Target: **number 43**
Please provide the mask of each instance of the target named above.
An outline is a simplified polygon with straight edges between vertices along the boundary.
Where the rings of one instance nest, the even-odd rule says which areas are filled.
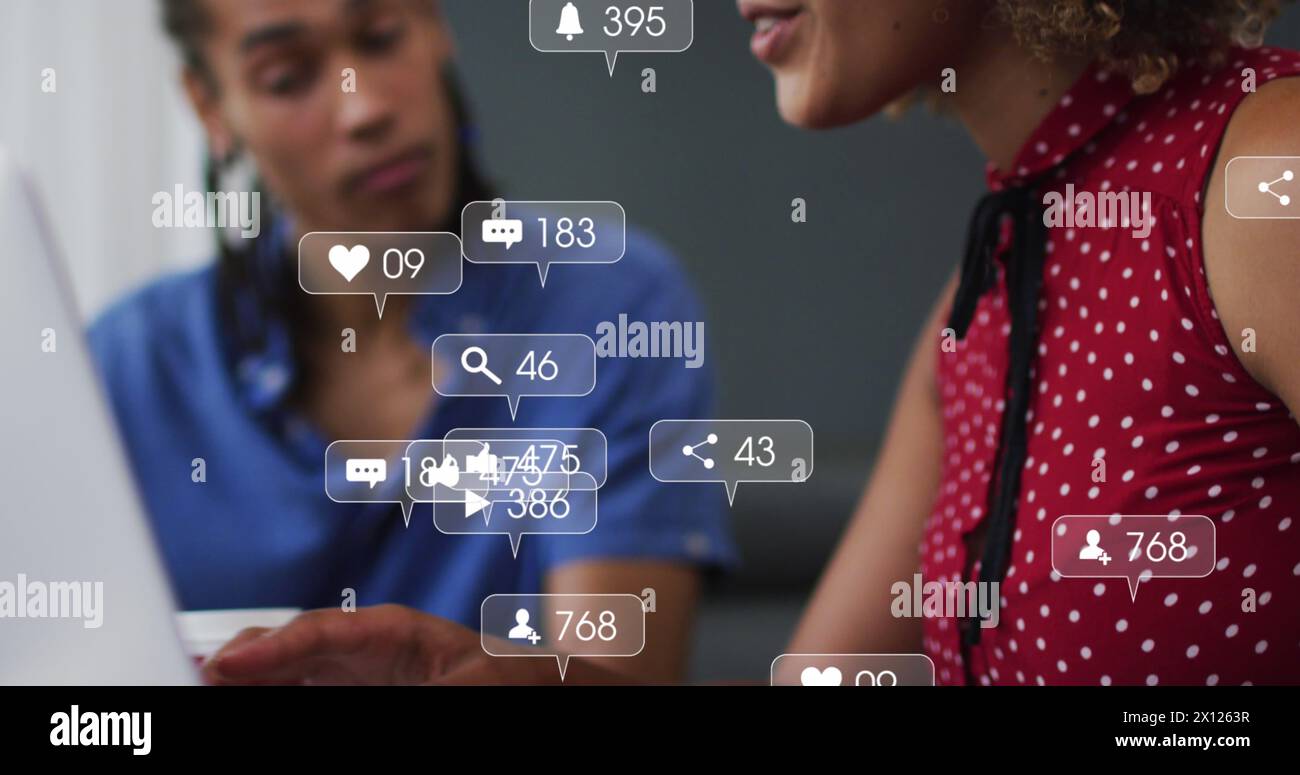
[[[749,436],[745,440],[733,459],[751,466],[756,464],[762,467],[770,467],[775,461],[772,437],[762,436],[756,441],[760,451],[755,455],[755,437]]]

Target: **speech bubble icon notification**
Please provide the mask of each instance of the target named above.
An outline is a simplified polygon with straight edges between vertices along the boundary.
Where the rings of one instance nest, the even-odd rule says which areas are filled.
[[[782,654],[773,660],[770,670],[772,686],[934,686],[934,662],[924,654],[894,654]]]
[[[367,483],[372,489],[387,479],[387,463],[385,459],[369,458],[352,458],[345,461],[345,475],[346,481],[356,483]]]
[[[448,295],[460,289],[463,273],[463,250],[459,236],[448,232],[311,232],[302,236],[298,244],[298,280],[301,290],[312,295],[353,295],[372,296],[378,316],[382,318],[387,298],[394,295]]]
[[[466,492],[466,502],[472,494],[480,499],[478,507],[470,508],[467,504],[434,502],[432,511],[434,528],[447,535],[505,535],[509,540],[512,556],[517,558],[524,535],[583,535],[591,533],[596,527],[598,519],[598,491],[554,490],[520,487],[509,493],[498,490],[485,490],[474,493]]]
[[[507,250],[522,240],[523,232],[523,221],[514,219],[490,219],[482,222],[482,241],[486,244],[503,244]]]
[[[1127,580],[1131,598],[1135,600],[1140,583],[1155,578],[1175,579],[1204,578],[1216,568],[1216,525],[1209,517],[1202,515],[1117,515],[1064,515],[1055,520],[1052,527],[1051,563],[1053,568],[1062,578],[1123,578]]]
[[[1300,168],[1300,157],[1241,156],[1232,158],[1224,169],[1224,187],[1225,207],[1228,214],[1237,219],[1274,219],[1291,220],[1300,219],[1300,181],[1296,180]]]
[[[462,210],[461,222],[464,256],[470,263],[515,264],[531,264],[536,266],[541,284],[545,287],[550,267],[559,264],[611,264],[622,260],[626,250],[626,213],[621,204],[611,201],[478,200],[467,203]],[[509,250],[518,244],[519,250]]]
[[[565,499],[569,489],[569,472],[561,455],[545,451],[561,449],[560,441],[447,439],[413,441],[403,457],[411,471],[406,494],[415,502],[433,504],[434,527],[446,534],[505,534],[511,537],[512,551],[517,556],[521,535],[526,532],[589,532],[595,523],[595,499],[588,508]],[[502,512],[510,519],[493,519],[493,506],[498,502],[509,504]]]
[[[495,449],[506,452],[512,451],[507,440],[524,441],[536,446],[537,454],[546,459],[546,467],[557,466],[570,477],[565,490],[588,491],[600,489],[606,481],[608,464],[608,440],[601,430],[593,428],[534,428],[456,428],[446,434],[445,439],[502,440]],[[550,439],[560,440],[553,443]]]
[[[554,658],[563,681],[571,657],[600,658],[637,656],[645,647],[646,613],[640,597],[626,593],[574,594],[491,594],[481,604],[480,634],[482,648],[488,656],[510,658]]]
[[[732,419],[676,420],[658,420],[651,428],[649,436],[649,462],[651,475],[658,481],[688,483],[715,482],[724,484],[729,502],[733,504],[738,485],[743,482],[800,483],[806,481],[813,471],[813,430],[806,421],[785,419]]]
[[[403,519],[408,526],[414,502],[407,494],[404,484],[402,455],[412,442],[408,440],[336,440],[327,446],[324,458],[324,489],[328,498],[337,503],[388,503],[400,505]],[[389,473],[395,474],[390,481]]]
[[[652,5],[635,0],[529,0],[529,38],[533,47],[540,52],[582,52],[603,53],[612,78],[619,53],[665,53],[686,51],[694,39],[694,0],[656,0]]]
[[[516,417],[521,398],[527,396],[550,397],[582,397],[590,394],[595,388],[597,355],[594,339],[584,334],[442,334],[432,343],[432,386],[439,395],[446,397],[501,397],[507,399],[512,420]]]

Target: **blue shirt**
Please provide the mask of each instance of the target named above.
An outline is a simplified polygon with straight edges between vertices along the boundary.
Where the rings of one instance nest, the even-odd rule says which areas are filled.
[[[608,476],[599,494],[597,527],[586,535],[525,535],[516,559],[505,535],[443,535],[434,528],[429,504],[417,504],[408,528],[394,504],[335,504],[323,491],[324,452],[330,439],[286,404],[295,371],[284,325],[269,324],[264,347],[239,349],[221,321],[216,267],[164,278],[118,302],[92,326],[90,338],[167,566],[184,609],[339,606],[346,588],[355,590],[357,604],[401,603],[477,628],[481,601],[492,593],[538,593],[547,571],[573,561],[606,558],[657,559],[714,567],[734,561],[721,485],[659,484],[648,473],[648,431],[656,419],[710,417],[712,384],[707,368],[687,369],[681,359],[601,358],[594,392],[582,398],[524,398],[513,423],[504,398],[442,398],[416,438],[441,439],[454,427],[597,427],[608,438]],[[463,287],[451,296],[419,297],[409,316],[414,335],[429,344],[442,333],[587,333],[622,313],[641,321],[700,321],[699,304],[672,257],[662,246],[630,230],[624,259],[612,265],[554,266],[544,289],[532,265],[476,265],[465,262]],[[206,462],[206,482],[191,481],[194,458]],[[241,314],[257,314],[256,305],[243,306]]]

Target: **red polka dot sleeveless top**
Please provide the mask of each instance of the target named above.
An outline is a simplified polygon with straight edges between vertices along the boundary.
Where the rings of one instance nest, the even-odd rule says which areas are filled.
[[[1202,193],[1230,118],[1244,97],[1242,70],[1253,67],[1259,83],[1300,73],[1300,53],[1264,48],[1230,52],[1226,68],[1211,71],[1190,66],[1154,95],[1134,96],[1123,78],[1091,70],[1060,101],[1021,150],[1013,171],[987,173],[993,191],[1047,174],[1049,191],[1149,192],[1154,224],[1143,239],[1124,226],[1050,227],[1039,308],[1037,353],[1032,363],[1025,460],[998,625],[964,651],[957,618],[926,618],[924,642],[940,684],[1185,684],[1300,683],[1300,426],[1282,402],[1245,372],[1216,313],[1204,271],[1201,243]],[[939,352],[937,363],[945,439],[941,487],[920,548],[924,581],[963,581],[978,577],[979,549],[967,539],[987,516],[1004,409],[1010,327],[1006,283],[999,264],[999,279],[978,304],[971,327],[954,352]],[[1201,514],[1217,526],[1217,566],[1205,579],[1145,579],[1132,601],[1125,579],[1061,578],[1051,567],[1050,528],[1057,517],[1070,514]],[[1242,611],[1245,589],[1254,589],[1256,611]],[[1105,463],[1105,482],[1094,482],[1095,460]]]

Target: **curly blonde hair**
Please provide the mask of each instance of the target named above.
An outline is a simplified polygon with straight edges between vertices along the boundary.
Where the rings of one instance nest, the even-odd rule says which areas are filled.
[[[1137,94],[1154,92],[1176,72],[1181,62],[1194,57],[1215,66],[1222,63],[1226,49],[1232,46],[1253,47],[1262,43],[1264,32],[1288,0],[996,0],[993,13],[1013,30],[1019,44],[1046,60],[1057,54],[1084,55],[1097,60],[1103,66],[1130,79]]]

